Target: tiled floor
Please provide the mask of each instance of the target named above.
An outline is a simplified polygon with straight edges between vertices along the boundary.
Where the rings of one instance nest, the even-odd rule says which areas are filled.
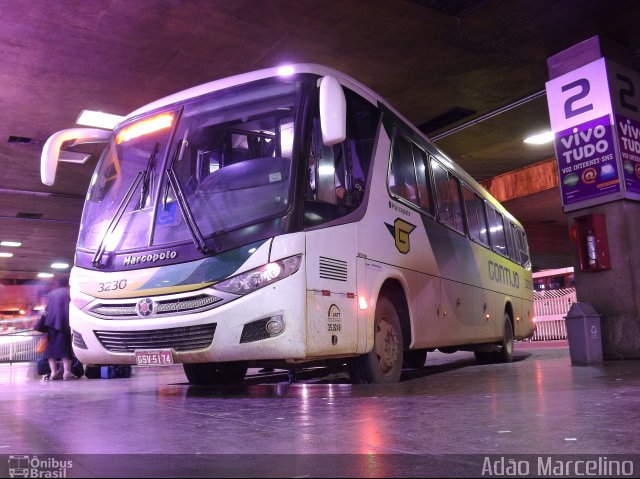
[[[118,475],[179,477],[192,475],[229,476],[386,476],[481,475],[484,455],[599,455],[634,454],[640,451],[640,361],[612,361],[590,366],[572,366],[566,344],[517,343],[514,364],[476,365],[472,353],[430,353],[425,368],[404,371],[401,383],[393,385],[350,385],[344,371],[303,371],[292,385],[284,372],[259,375],[255,369],[240,387],[189,387],[179,365],[166,369],[136,369],[129,379],[42,382],[36,375],[33,364],[0,364],[0,454],[16,456],[67,457],[75,461],[75,468],[66,475]],[[0,475],[5,462],[0,456]]]

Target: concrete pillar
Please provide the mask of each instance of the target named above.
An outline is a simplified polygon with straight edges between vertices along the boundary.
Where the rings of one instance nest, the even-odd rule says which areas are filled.
[[[576,246],[574,257],[577,297],[577,301],[591,303],[597,312],[602,314],[603,355],[605,359],[640,358],[640,151],[637,155],[621,140],[630,125],[640,125],[640,76],[628,68],[630,64],[623,48],[599,37],[593,37],[548,59],[550,81],[546,84],[552,128],[556,136],[556,146],[563,204],[569,227],[573,227],[575,218],[591,214],[600,214],[604,216],[610,263],[602,268],[585,268],[584,255],[581,263]],[[575,145],[569,145],[569,135],[583,145],[591,141],[594,146],[596,138],[586,138],[596,131],[608,144],[606,151],[601,143],[602,154],[585,155],[577,160],[567,151]],[[584,238],[577,238],[578,244],[585,249]]]
[[[597,312],[603,315],[601,322],[603,346],[603,355],[605,359],[640,358],[640,203],[627,200],[619,200],[598,206],[568,213],[569,227],[573,225],[573,218],[593,213],[602,213],[605,218],[611,265],[611,269],[602,271],[590,272],[581,271],[576,247],[574,254],[574,261],[577,301],[591,303]]]

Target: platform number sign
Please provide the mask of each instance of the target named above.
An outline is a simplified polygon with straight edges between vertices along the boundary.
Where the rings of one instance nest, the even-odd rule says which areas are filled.
[[[614,117],[605,59],[600,59],[550,81],[546,85],[549,110],[552,129],[555,135],[555,147],[559,171],[563,205],[582,206],[586,200],[591,204],[597,203],[597,198],[617,193],[621,190],[616,149],[616,136],[612,126]]]
[[[576,106],[576,103],[588,96],[590,89],[590,84],[588,79],[584,78],[580,78],[561,87],[563,93],[577,90],[577,92],[565,100],[564,105],[564,110],[565,118],[569,119],[575,116],[592,110],[594,104],[590,103],[580,106]]]
[[[612,97],[617,136],[625,188],[629,196],[639,199],[640,189],[640,74],[636,72],[618,65],[607,64],[613,92]]]

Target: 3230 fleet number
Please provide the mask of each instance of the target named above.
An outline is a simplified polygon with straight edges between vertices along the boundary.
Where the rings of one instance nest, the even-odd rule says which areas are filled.
[[[125,278],[121,280],[112,281],[108,282],[98,283],[98,292],[102,292],[115,291],[121,289],[125,289],[127,285],[127,281]]]

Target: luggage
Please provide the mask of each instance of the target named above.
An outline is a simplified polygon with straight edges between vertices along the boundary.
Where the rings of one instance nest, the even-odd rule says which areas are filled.
[[[96,379],[129,378],[131,375],[131,371],[132,369],[130,365],[107,365],[103,366],[88,366],[86,370],[86,374],[87,378],[92,379]]]

